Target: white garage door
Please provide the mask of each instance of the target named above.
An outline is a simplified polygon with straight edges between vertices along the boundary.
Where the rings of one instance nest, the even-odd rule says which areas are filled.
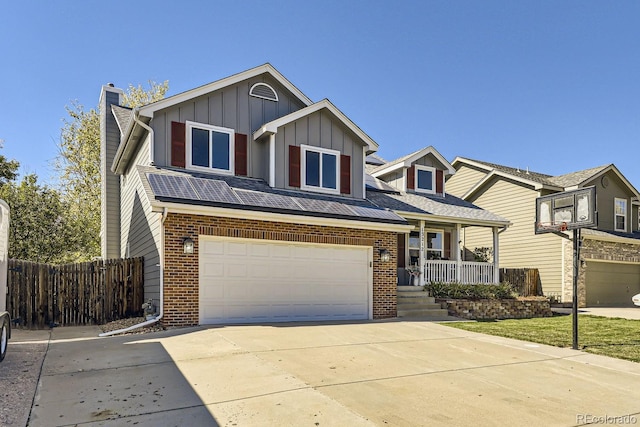
[[[274,322],[293,321],[367,319],[371,317],[372,285],[372,249],[367,247],[294,243],[263,240],[199,236],[199,296],[201,324]]]

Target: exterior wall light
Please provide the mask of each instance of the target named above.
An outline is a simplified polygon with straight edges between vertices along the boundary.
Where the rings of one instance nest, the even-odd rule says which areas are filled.
[[[391,258],[391,256],[390,252],[386,249],[380,249],[379,252],[381,262],[389,262]]]
[[[193,254],[194,252],[194,241],[189,237],[184,237],[183,240],[183,250],[185,254]]]

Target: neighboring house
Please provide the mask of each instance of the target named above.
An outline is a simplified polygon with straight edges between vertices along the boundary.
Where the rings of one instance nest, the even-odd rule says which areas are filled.
[[[420,285],[430,282],[499,283],[499,235],[509,224],[508,220],[452,195],[445,190],[445,179],[455,173],[453,166],[434,148],[430,146],[390,162],[385,162],[378,157],[370,156],[367,161],[370,180],[367,189],[367,198],[378,206],[391,210],[408,220],[413,229],[409,234],[398,235],[398,282],[402,285],[410,283],[408,271],[419,271]],[[492,237],[488,245],[494,254],[492,263],[463,259],[460,242],[463,231],[468,228],[484,230]]]
[[[266,64],[133,110],[120,106],[123,91],[110,85],[103,87],[100,99],[102,180],[102,256],[106,258],[143,256],[145,261],[145,298],[152,298],[165,325],[181,325],[286,321],[367,319],[397,316],[397,242],[414,230],[414,218],[425,218],[427,212],[419,212],[409,220],[367,198],[367,184],[376,181],[365,174],[366,158],[379,149],[376,143],[327,99],[314,103],[272,66]],[[490,216],[482,225],[501,227],[507,222]],[[445,162],[445,170],[450,174],[454,170]]]
[[[537,197],[563,191],[592,186],[596,186],[598,225],[596,229],[582,229],[581,266],[579,281],[579,306],[630,306],[632,296],[640,291],[640,240],[638,208],[639,193],[613,164],[598,167],[558,176],[554,176],[461,157],[457,157],[452,163],[457,172],[447,180],[448,191],[466,200],[509,219],[513,225],[501,235],[500,267],[511,268],[538,268],[543,292],[564,302],[572,301],[572,245],[567,232],[567,239],[551,234],[536,235],[534,231],[535,215],[535,201]],[[491,241],[490,236],[477,230],[470,230],[461,238],[467,248],[482,246]]]

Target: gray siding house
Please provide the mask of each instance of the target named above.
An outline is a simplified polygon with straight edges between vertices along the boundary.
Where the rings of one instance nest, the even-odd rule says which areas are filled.
[[[400,163],[383,167],[385,162],[374,156],[379,145],[327,99],[313,102],[271,65],[266,64],[132,110],[121,105],[122,90],[104,85],[100,98],[102,181],[102,257],[145,257],[145,297],[153,299],[158,320],[167,325],[187,325],[291,321],[365,319],[395,317],[397,313],[398,266],[435,254],[434,247],[411,258],[415,239],[439,241],[441,257],[458,250],[443,226],[430,235],[421,228],[426,217],[448,224],[446,230],[456,230],[456,226],[506,227],[508,221],[444,193],[442,173],[452,174],[453,168],[432,148]],[[416,171],[418,191],[405,191],[397,181],[395,188],[375,177],[400,176],[406,168]],[[449,263],[447,277],[460,278],[460,265]],[[371,175],[366,171],[372,158],[382,169]],[[419,192],[423,185],[432,185],[438,194]]]

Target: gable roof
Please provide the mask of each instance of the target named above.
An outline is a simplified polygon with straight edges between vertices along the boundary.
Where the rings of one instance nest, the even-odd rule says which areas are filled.
[[[365,142],[368,147],[367,153],[375,152],[378,148],[378,144],[363,131],[327,99],[318,102],[262,125],[253,135],[253,139],[256,140],[266,134],[272,134],[277,133],[278,129],[287,124],[321,110],[325,109],[345,125],[349,129]]]
[[[428,146],[405,156],[379,166],[371,170],[371,174],[375,177],[389,173],[402,168],[409,168],[414,161],[431,153],[447,170],[449,176],[455,173],[455,168],[432,146]]]
[[[634,187],[620,172],[615,165],[611,164],[582,170],[561,175],[554,176],[517,168],[476,160],[460,157],[456,157],[452,163],[453,165],[464,164],[471,165],[489,172],[481,180],[462,196],[465,199],[472,195],[493,177],[498,176],[513,180],[532,187],[534,190],[546,189],[554,191],[564,191],[577,188],[612,170],[638,198],[638,192]]]
[[[275,79],[299,99],[306,106],[311,105],[312,101],[270,64],[265,62],[265,64],[193,89],[181,93],[155,102],[139,108],[140,115],[148,117],[152,117],[154,112],[186,101],[239,82],[267,73]]]

